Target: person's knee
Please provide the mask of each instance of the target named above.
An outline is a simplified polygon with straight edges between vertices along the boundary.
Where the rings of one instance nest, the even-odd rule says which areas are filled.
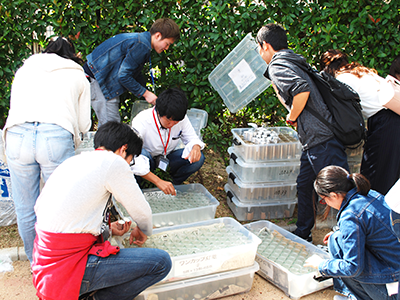
[[[158,258],[160,269],[165,275],[166,276],[170,271],[172,267],[172,261],[170,256],[167,252],[163,250],[159,250],[158,254]]]

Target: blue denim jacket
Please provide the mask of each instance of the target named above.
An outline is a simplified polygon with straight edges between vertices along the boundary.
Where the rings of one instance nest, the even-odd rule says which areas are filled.
[[[87,63],[99,84],[106,99],[109,100],[119,96],[127,90],[139,97],[145,93],[146,89],[136,79],[141,76],[141,72],[145,63],[149,61],[151,50],[151,36],[150,32],[144,32],[142,33],[124,33],[116,35],[100,44],[94,51],[87,56]]]
[[[330,236],[328,244],[335,243],[329,246],[331,252],[332,248],[336,253],[331,253],[331,257],[342,257],[342,259],[332,259],[322,262],[319,266],[319,270],[321,274],[334,277],[351,277],[359,282],[381,284],[394,282],[398,280],[400,267],[400,244],[396,236],[391,227],[390,213],[390,209],[384,200],[384,196],[375,191],[370,190],[367,196],[360,195],[355,188],[348,192],[344,200],[338,213],[338,222],[339,230]]]

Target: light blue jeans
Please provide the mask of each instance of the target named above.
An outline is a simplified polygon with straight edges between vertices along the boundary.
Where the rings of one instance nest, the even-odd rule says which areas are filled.
[[[8,165],[10,172],[12,196],[14,201],[19,233],[23,241],[26,254],[32,264],[32,257],[33,245],[36,234],[35,230],[36,216],[34,211],[34,207],[40,192],[40,178],[42,173],[44,183],[49,177],[58,165],[68,158],[75,154],[74,147],[73,136],[70,132],[55,124],[50,124],[34,122],[35,123],[26,123],[8,128],[6,134],[6,153]]]
[[[103,93],[97,80],[91,78],[90,84],[91,94],[91,103],[92,107],[96,114],[98,121],[98,128],[103,125],[109,121],[113,121],[120,122],[119,104],[120,102],[119,97],[108,100],[105,98]]]
[[[153,285],[167,276],[172,266],[171,258],[168,253],[163,250],[150,248],[129,248],[122,249],[115,255],[111,255],[104,258],[92,255],[89,255],[81,286],[80,293],[81,296],[97,291],[94,295],[94,299],[99,300],[110,300],[117,299],[122,300],[127,299],[132,300],[139,294],[148,287]]]

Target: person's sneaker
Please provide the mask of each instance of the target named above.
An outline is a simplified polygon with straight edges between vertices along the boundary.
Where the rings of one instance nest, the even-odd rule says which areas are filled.
[[[351,298],[346,296],[336,295],[333,297],[333,300],[350,300]]]

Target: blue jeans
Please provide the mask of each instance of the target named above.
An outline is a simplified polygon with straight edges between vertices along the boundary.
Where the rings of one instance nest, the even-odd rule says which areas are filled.
[[[386,284],[380,284],[362,283],[350,277],[341,277],[339,278],[333,278],[334,288],[337,292],[351,297],[351,299],[374,300],[378,299],[383,300],[393,300],[397,299],[397,295],[388,296]],[[342,239],[334,238],[334,234],[330,238],[328,243],[329,251],[331,258],[336,259],[343,259],[343,252],[339,243],[337,242]]]
[[[189,176],[199,170],[202,166],[205,160],[203,153],[202,152],[200,160],[194,163],[190,163],[189,160],[184,159],[181,157],[184,149],[178,149],[173,151],[166,156],[169,160],[170,173],[172,177],[174,185],[179,185],[183,183]],[[150,170],[152,171],[156,168],[155,161],[149,152],[143,148],[141,154],[149,158],[150,164]]]
[[[344,147],[335,137],[326,142],[316,146],[308,150],[302,152],[301,159],[300,172],[297,178],[298,206],[298,218],[296,224],[297,227],[294,233],[303,238],[307,238],[309,235],[314,225],[315,221],[316,204],[317,196],[314,190],[313,184],[316,177],[320,170],[327,166],[332,165],[340,166],[348,170],[347,156]]]
[[[91,103],[92,107],[96,114],[98,121],[98,128],[103,125],[109,121],[113,121],[120,122],[119,103],[120,101],[118,97],[108,100],[105,98],[103,93],[96,79],[91,78],[90,88],[91,90]]]
[[[6,133],[6,152],[7,160],[10,172],[12,195],[14,201],[17,219],[19,233],[23,241],[26,254],[30,262],[32,262],[32,257],[33,245],[36,234],[35,230],[36,216],[34,211],[34,207],[40,192],[40,181],[41,173],[44,183],[49,177],[58,165],[68,158],[75,154],[74,148],[73,135],[68,131],[57,125],[36,122],[34,123],[26,123],[9,128]]]
[[[167,276],[172,266],[172,262],[168,253],[160,249],[144,248],[129,248],[127,249],[122,249],[115,255],[111,255],[104,258],[92,255],[89,255],[80,290],[80,295],[88,294],[93,291],[98,291],[94,294],[95,300],[116,299],[122,300],[127,299],[132,300],[139,294],[148,287],[158,282]]]
[[[395,211],[391,210],[391,220],[392,228],[399,240],[400,243],[400,214],[396,213]],[[400,277],[399,280],[399,291],[397,299],[400,300]]]

